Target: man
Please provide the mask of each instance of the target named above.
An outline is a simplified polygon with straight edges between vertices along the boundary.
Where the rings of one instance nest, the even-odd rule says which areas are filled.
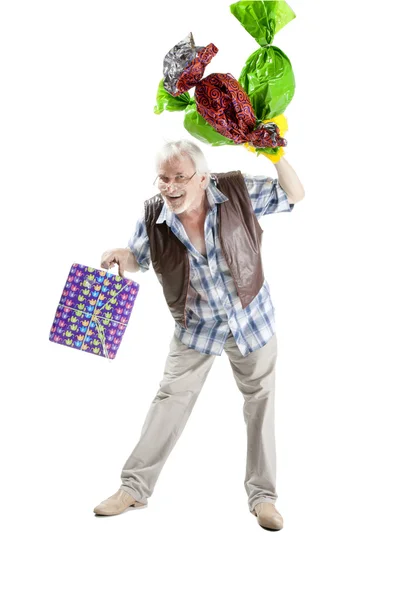
[[[277,496],[275,485],[274,386],[277,349],[273,307],[261,263],[261,228],[257,220],[263,215],[292,210],[295,203],[304,198],[304,190],[296,174],[283,157],[276,164],[278,180],[262,176],[252,177],[236,172],[211,175],[201,149],[192,142],[183,140],[166,144],[157,156],[157,182],[160,193],[146,202],[144,214],[139,220],[127,248],[107,251],[102,255],[101,266],[106,269],[118,263],[120,276],[126,271],[147,271],[151,263],[163,288],[164,295],[176,324],[160,387],[150,407],[138,443],[122,469],[120,489],[93,510],[98,515],[116,515],[131,507],[144,507],[152,493],[162,468],[184,427],[215,358],[224,350],[228,355],[236,382],[244,397],[244,411],[248,442],[245,482],[249,508],[263,528],[282,529],[283,519],[275,507]]]

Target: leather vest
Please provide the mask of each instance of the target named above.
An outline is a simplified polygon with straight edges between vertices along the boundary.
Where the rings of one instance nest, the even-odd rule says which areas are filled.
[[[217,187],[229,200],[217,205],[217,226],[222,251],[233,279],[243,308],[246,308],[259,292],[264,282],[261,253],[262,229],[255,215],[244,179],[240,171],[212,174],[217,180]],[[145,202],[145,222],[149,239],[152,265],[163,288],[164,295],[172,315],[176,322],[186,328],[186,317],[185,310],[190,279],[190,265],[187,247],[173,233],[166,223],[156,224],[164,203],[160,193]]]

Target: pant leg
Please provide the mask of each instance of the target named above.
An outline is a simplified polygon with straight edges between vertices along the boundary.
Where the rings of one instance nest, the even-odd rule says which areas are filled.
[[[155,485],[164,464],[182,432],[213,363],[216,355],[206,355],[189,348],[185,345],[174,335],[171,342],[163,377],[158,391],[151,404],[144,423],[139,441],[126,462],[121,473],[122,484],[121,488],[140,502],[147,503],[147,499],[152,495]]]
[[[266,345],[244,357],[240,352],[232,335],[228,337],[224,349],[228,355],[236,382],[244,398],[244,417],[247,429],[247,458],[246,462],[245,487],[248,497],[248,504],[251,512],[259,502],[275,502],[277,498],[276,487],[276,460],[274,414],[275,376],[275,367],[277,356],[277,341],[275,333]]]

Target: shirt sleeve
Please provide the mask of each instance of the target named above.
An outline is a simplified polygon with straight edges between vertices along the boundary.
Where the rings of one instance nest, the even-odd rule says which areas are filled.
[[[143,214],[137,221],[134,233],[133,233],[128,242],[128,247],[134,255],[142,272],[149,270],[151,260],[150,253],[150,245],[145,223],[144,216]]]
[[[274,179],[270,177],[262,176],[254,176],[243,174],[246,186],[248,190],[255,214],[258,219],[264,215],[282,212],[291,212],[295,204],[290,204],[286,193],[280,185],[278,179]]]

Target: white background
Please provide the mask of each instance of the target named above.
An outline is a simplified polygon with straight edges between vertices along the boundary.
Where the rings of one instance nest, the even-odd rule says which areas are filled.
[[[276,407],[279,509],[286,523],[282,532],[263,531],[248,510],[243,483],[246,445],[241,396],[234,383],[226,355],[217,359],[187,426],[165,466],[147,509],[112,518],[95,518],[92,508],[120,487],[120,471],[137,440],[145,415],[158,387],[174,326],[154,272],[134,274],[141,290],[118,355],[113,363],[48,342],[48,335],[67,274],[73,261],[98,267],[103,250],[126,245],[144,200],[153,195],[154,153],[165,140],[186,137],[182,113],[152,113],[165,53],[192,30],[197,45],[213,42],[220,50],[205,73],[230,72],[237,78],[246,59],[258,46],[230,13],[229,2],[38,1],[22,2],[3,1],[0,26],[1,86],[1,239],[2,297],[1,531],[4,598],[74,599],[267,597],[277,599],[399,598],[399,585],[394,573],[399,531],[398,460],[399,344],[398,245],[398,101],[394,91],[398,23],[389,9],[395,3],[291,1],[297,17],[275,37],[275,44],[290,57],[297,82],[296,93],[286,113],[289,123],[287,158],[304,184],[307,196],[292,212],[264,217],[263,262],[276,311],[279,350]],[[241,148],[201,146],[213,171],[233,170],[276,176],[274,164]]]

